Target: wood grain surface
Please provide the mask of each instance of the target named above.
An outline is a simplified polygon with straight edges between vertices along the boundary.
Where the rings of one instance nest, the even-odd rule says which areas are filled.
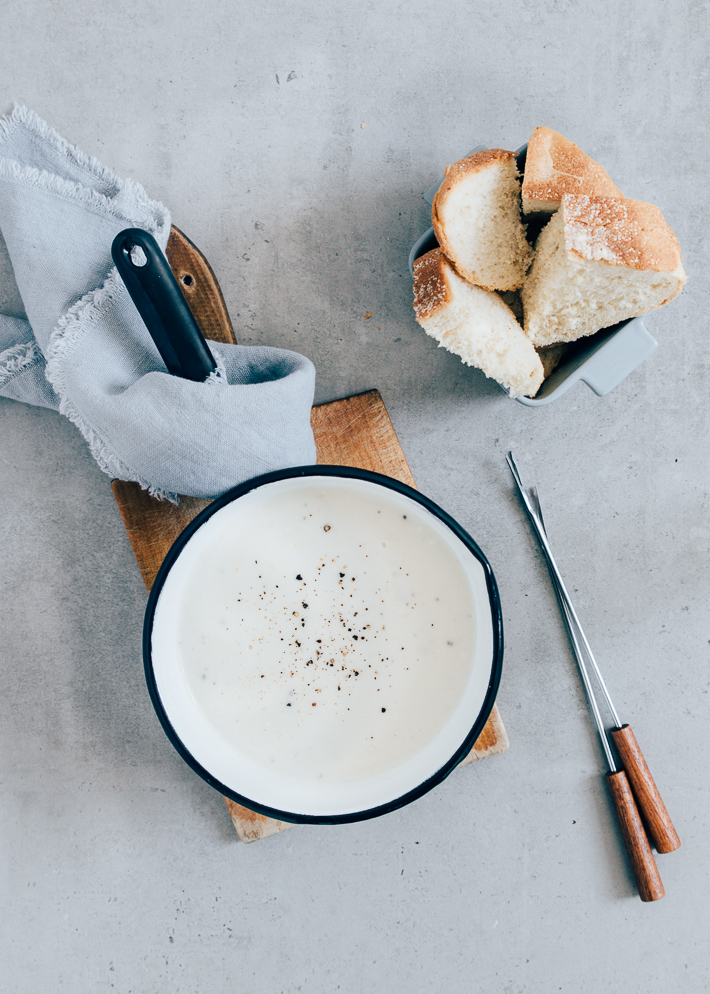
[[[205,338],[226,343],[232,343],[236,341],[228,311],[219,284],[213,271],[207,260],[192,242],[180,230],[173,226],[166,250],[168,260],[182,292]]]
[[[672,852],[679,848],[681,843],[631,727],[627,723],[619,728],[612,729],[611,734],[629,781],[650,840],[660,854]]]
[[[317,463],[358,467],[391,476],[411,486],[416,485],[379,392],[372,391],[313,407],[312,423],[317,450]],[[113,480],[113,492],[146,586],[150,590],[165,555],[184,528],[210,501],[183,496],[177,505],[153,498],[137,484]],[[235,342],[234,334],[217,280],[211,268],[199,251],[179,230],[173,227],[167,249],[167,256],[198,325],[205,336],[216,341]],[[232,821],[241,840],[249,843],[277,833],[288,827],[288,823],[268,818],[225,798]],[[506,750],[510,744],[496,705],[474,747],[461,764],[463,766]]]
[[[622,770],[605,774],[621,831],[626,847],[640,898],[644,902],[656,901],[664,896],[665,892],[626,773]]]

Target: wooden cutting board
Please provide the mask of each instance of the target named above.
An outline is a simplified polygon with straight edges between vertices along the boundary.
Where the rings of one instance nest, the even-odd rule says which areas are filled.
[[[391,476],[413,487],[415,483],[385,407],[377,389],[362,394],[314,407],[312,413],[312,424],[316,443],[318,463],[358,467]],[[137,484],[114,480],[111,486],[147,589],[151,588],[164,557],[182,530],[211,501],[183,496],[178,505],[153,498]],[[196,320],[206,338],[227,343],[236,341],[217,279],[200,251],[179,230],[173,227],[167,249],[168,260]],[[252,842],[278,832],[291,825],[261,815],[225,798],[234,826],[242,842]],[[496,705],[475,745],[461,766],[507,750],[509,742]]]

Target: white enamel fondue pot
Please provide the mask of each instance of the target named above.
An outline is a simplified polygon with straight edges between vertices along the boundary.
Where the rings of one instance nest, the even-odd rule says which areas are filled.
[[[407,804],[440,783],[470,751],[491,712],[500,679],[503,653],[502,618],[498,591],[490,565],[472,538],[442,509],[415,490],[391,478],[349,467],[309,466],[267,474],[236,487],[212,503],[181,533],[162,565],[149,597],[144,628],[144,664],[151,699],[169,740],[192,769],[224,795],[262,814],[290,822],[336,824],[372,818]],[[361,558],[362,584],[339,562],[343,555],[351,561]],[[384,529],[360,528],[359,507]],[[320,504],[332,510],[333,527],[317,520]],[[448,626],[458,634],[447,641],[442,620],[449,605]],[[410,606],[407,590],[419,591]],[[323,605],[333,603],[332,619]]]

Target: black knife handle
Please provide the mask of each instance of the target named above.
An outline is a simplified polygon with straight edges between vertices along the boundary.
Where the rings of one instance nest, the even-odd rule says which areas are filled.
[[[129,228],[120,232],[113,241],[111,251],[113,260],[169,372],[179,377],[202,382],[216,369],[216,364],[204,337],[198,327],[166,259],[154,237],[143,229]],[[145,263],[140,256],[136,249],[141,249]]]

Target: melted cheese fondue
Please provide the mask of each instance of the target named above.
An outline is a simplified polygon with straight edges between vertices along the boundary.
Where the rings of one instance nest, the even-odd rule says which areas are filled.
[[[153,639],[176,672],[202,722],[235,755],[279,777],[326,785],[375,777],[406,762],[435,740],[457,709],[469,686],[478,642],[474,589],[482,568],[449,529],[423,507],[387,489],[361,482],[307,477],[260,488],[221,509],[194,534],[169,573],[156,610]],[[467,715],[451,742],[461,743],[472,721]]]

